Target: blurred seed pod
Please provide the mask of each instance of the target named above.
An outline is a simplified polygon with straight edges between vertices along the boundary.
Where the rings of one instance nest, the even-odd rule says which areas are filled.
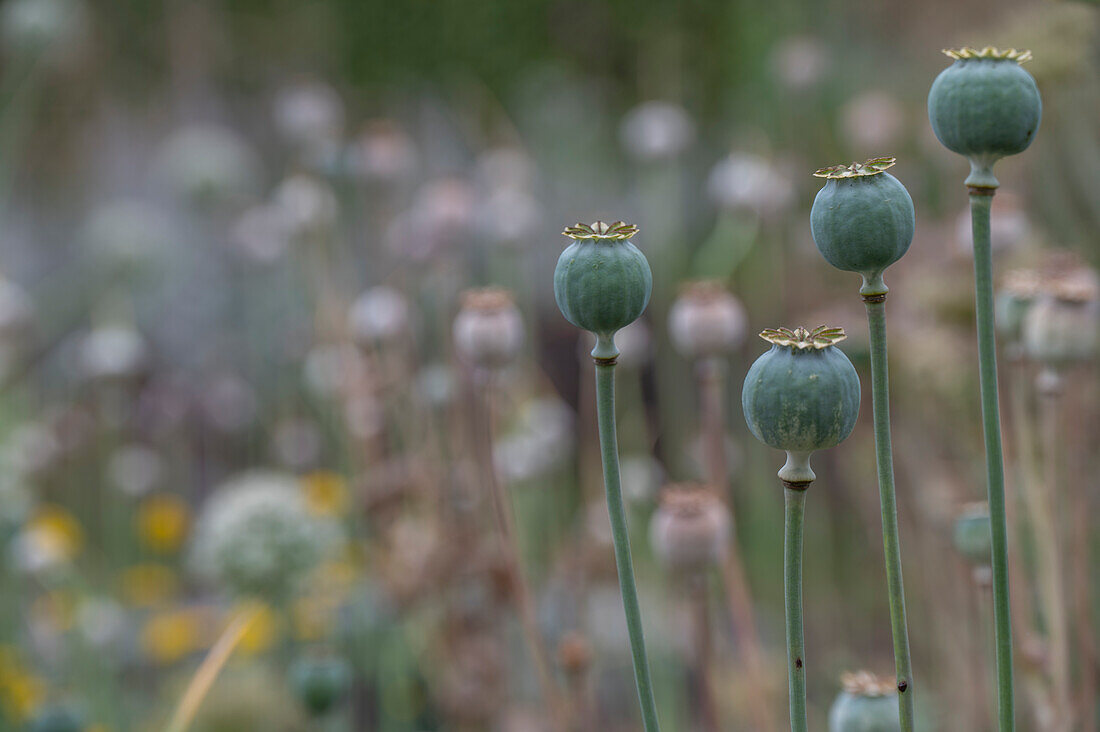
[[[712,490],[702,484],[674,484],[662,490],[658,507],[652,517],[649,530],[650,542],[655,555],[669,570],[676,572],[689,572],[702,570],[719,565],[727,555],[732,537],[732,524],[728,508]]]
[[[294,237],[308,237],[330,233],[336,225],[338,214],[338,203],[335,193],[329,185],[314,176],[302,174],[295,174],[283,180],[275,190],[272,197],[272,203],[280,209]]]
[[[791,36],[777,43],[771,55],[772,73],[787,87],[793,91],[800,91],[816,85],[829,70],[831,60],[824,42],[809,36]]]
[[[161,262],[173,244],[172,222],[163,210],[140,199],[120,198],[103,203],[91,211],[83,227],[83,239],[93,254],[106,260],[112,268],[117,268],[125,274],[141,275]]]
[[[352,672],[348,663],[342,658],[331,656],[318,658],[298,658],[289,669],[292,691],[311,717],[320,718],[328,716],[346,697],[349,691],[352,679]]]
[[[500,187],[492,190],[481,200],[477,217],[479,238],[497,246],[520,246],[530,241],[532,231],[536,231],[540,227],[542,211],[538,201],[532,194],[525,190],[511,187]]]
[[[875,90],[862,93],[850,100],[841,110],[842,128],[851,148],[856,150],[879,151],[899,149],[902,145],[907,115],[900,102],[893,96],[887,92]]]
[[[383,285],[379,285],[368,290],[358,297],[349,310],[349,328],[355,340],[362,345],[369,346],[391,343],[403,338],[408,338],[410,333],[410,309],[406,298],[396,289]]]
[[[418,161],[418,154],[413,140],[393,120],[379,119],[368,123],[356,141],[352,156],[352,168],[358,176],[370,183],[396,184],[408,181],[414,174]]]
[[[707,180],[707,192],[716,205],[727,211],[746,211],[761,217],[772,217],[788,209],[793,200],[794,184],[782,171],[778,163],[750,153],[734,152],[714,165]]]
[[[82,378],[92,381],[127,381],[142,375],[149,366],[149,353],[144,338],[132,327],[119,324],[100,326],[87,333],[80,344],[78,359],[79,373]]]
[[[865,671],[845,675],[842,679],[843,690],[829,711],[829,732],[900,732],[901,728],[896,689],[891,681],[879,678]]]
[[[734,350],[743,342],[747,321],[744,309],[738,299],[719,282],[707,280],[689,283],[682,288],[681,293],[671,307],[669,317],[669,333],[676,348],[685,358],[700,359],[724,356]]]
[[[167,138],[156,155],[155,167],[160,178],[173,193],[199,205],[217,205],[254,194],[258,187],[260,175],[260,164],[256,154],[236,132],[222,127],[196,125],[180,128]]]
[[[128,497],[135,498],[143,496],[151,492],[162,480],[165,468],[160,454],[152,448],[141,444],[130,444],[120,446],[112,452],[107,461],[106,476],[109,485]]]
[[[977,566],[990,566],[992,553],[991,544],[992,540],[988,504],[984,502],[965,505],[955,519],[952,536],[954,547],[965,560]]]
[[[87,32],[88,18],[86,7],[77,0],[9,0],[0,7],[0,42],[5,52],[11,56],[33,57],[44,52],[56,58],[71,54],[74,48],[79,47]]]
[[[522,317],[510,292],[496,287],[477,290],[469,290],[463,294],[461,308],[454,321],[452,330],[456,352],[461,360],[475,367],[491,370],[496,370],[508,365],[518,356],[524,340],[525,329]]]
[[[1100,350],[1100,284],[1094,271],[1086,267],[1064,273],[1043,283],[1034,303],[1028,309],[1023,322],[1023,342],[1025,351],[1030,358],[1055,371],[1095,359]]]
[[[274,101],[273,116],[276,128],[290,144],[304,148],[314,148],[339,139],[343,133],[345,116],[344,105],[338,93],[327,83],[314,79],[297,79],[279,90]]]
[[[695,125],[689,113],[680,105],[663,101],[649,101],[636,106],[624,116],[620,130],[620,138],[627,153],[641,162],[654,162],[672,159],[680,155],[695,141]]]

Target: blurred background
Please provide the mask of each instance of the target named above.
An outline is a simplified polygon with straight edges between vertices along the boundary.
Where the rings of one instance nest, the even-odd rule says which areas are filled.
[[[964,161],[939,146],[926,119],[925,95],[953,45],[1031,48],[1045,115],[1034,146],[1000,165],[994,212],[1021,730],[1097,730],[1096,562],[1097,301],[1100,213],[1100,57],[1096,4],[1082,2],[938,0],[928,2],[517,0],[2,0],[0,18],[0,730],[133,730],[637,730],[640,724],[603,497],[588,339],[559,316],[550,284],[565,225],[596,220],[633,222],[655,273],[654,297],[644,318],[619,336],[619,431],[635,561],[662,722],[668,730],[783,730],[787,719],[783,624],[781,456],[750,437],[740,413],[740,386],[766,327],[839,325],[869,395],[866,325],[856,275],[832,270],[815,250],[807,222],[821,167],[890,154],[917,207],[917,236],[908,255],[888,272],[893,409],[902,545],[919,714],[925,730],[992,730],[992,636],[984,485]],[[889,678],[893,669],[869,403],[851,439],[818,457],[807,517],[805,603],[811,727],[822,730],[845,673],[864,669]]]

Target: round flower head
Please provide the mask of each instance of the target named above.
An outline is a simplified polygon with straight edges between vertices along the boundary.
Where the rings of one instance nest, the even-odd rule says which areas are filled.
[[[969,48],[943,51],[955,62],[937,76],[928,95],[928,113],[933,130],[943,146],[970,159],[973,173],[967,183],[982,187],[997,187],[989,168],[1000,158],[1020,153],[1031,144],[1040,123],[1042,107],[1039,92],[1034,79],[1021,65],[1032,58],[1030,52],[987,47],[980,50]]]
[[[482,368],[495,369],[505,366],[517,357],[524,340],[524,326],[522,317],[510,293],[505,290],[494,288],[467,291],[464,295],[462,308],[454,320],[453,333],[455,347],[460,357],[469,364]]]
[[[636,320],[642,313],[648,303],[652,288],[652,275],[647,259],[630,241],[639,228],[620,221],[609,224],[598,221],[589,225],[581,224],[566,228],[562,234],[574,240],[560,255],[555,271],[554,280],[555,299],[564,317],[571,323],[597,335],[597,344],[592,353],[596,358],[614,358],[618,353],[613,341],[615,333]]]
[[[884,295],[887,289],[882,280],[882,271],[902,257],[910,246],[915,228],[915,214],[912,200],[904,186],[895,178],[885,171],[896,162],[891,156],[855,163],[820,169],[813,174],[826,180],[825,186],[817,193],[810,215],[812,235],[819,250],[828,262],[836,268],[861,274],[865,282],[860,294],[869,295]]]
[[[198,520],[193,540],[193,566],[200,575],[222,584],[235,593],[278,601],[288,597],[306,574],[318,564],[335,545],[339,534],[334,524],[311,513],[297,480],[293,476],[275,472],[256,471],[240,475],[223,484],[205,503]]]
[[[779,476],[786,484],[805,485],[816,479],[808,461],[813,452],[838,445],[852,432],[858,414],[860,398],[860,383],[854,367],[846,356],[835,345],[846,337],[842,329],[822,326],[810,331],[803,328],[766,330],[759,335],[773,346],[755,361],[746,375],[742,396],[743,411],[750,431],[761,441],[770,446],[787,452],[787,462],[779,472]]]
[[[842,690],[829,712],[829,732],[900,732],[901,726],[897,701],[897,690],[891,681],[878,678],[866,671],[843,675]]]
[[[639,105],[630,111],[624,118],[621,129],[621,136],[624,146],[629,154],[642,161],[654,161],[674,158],[685,150],[694,139],[694,124],[686,110],[675,104],[659,101],[650,101]]]
[[[348,317],[350,329],[356,340],[365,345],[391,342],[407,334],[410,324],[409,306],[405,297],[397,290],[381,284],[366,291],[351,306]]]
[[[712,281],[702,281],[688,284],[670,309],[669,320],[670,335],[677,349],[687,358],[704,358],[724,355],[735,349],[742,341],[745,333],[746,317],[741,302],[719,283]]]

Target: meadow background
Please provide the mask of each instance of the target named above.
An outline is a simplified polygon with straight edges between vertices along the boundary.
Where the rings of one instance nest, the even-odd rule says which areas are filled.
[[[3,0],[0,16],[0,729],[162,730],[210,647],[236,616],[250,618],[243,639],[199,708],[193,730],[551,730],[516,610],[517,589],[498,539],[487,486],[497,480],[513,502],[521,562],[560,689],[584,716],[577,729],[636,730],[639,720],[603,502],[587,340],[558,314],[550,284],[565,225],[622,219],[642,227],[634,240],[654,265],[654,298],[642,321],[620,339],[619,432],[643,612],[663,724],[670,730],[705,729],[699,685],[715,689],[720,729],[782,729],[786,721],[780,456],[751,438],[740,415],[740,385],[766,327],[838,325],[864,383],[865,403],[853,438],[818,457],[806,524],[805,605],[811,725],[821,730],[844,671],[893,672],[870,418],[866,325],[856,277],[830,268],[815,250],[807,223],[820,167],[890,154],[916,205],[917,234],[909,254],[888,272],[892,395],[901,536],[919,711],[927,730],[990,730],[993,701],[990,591],[982,559],[954,540],[959,513],[985,497],[964,161],[937,144],[924,111],[929,84],[948,61],[939,50],[959,45],[1030,48],[1045,108],[1033,148],[999,165],[993,236],[999,282],[1073,271],[1094,306],[1100,223],[1100,35],[1096,3],[1041,1],[844,2],[837,0],[630,2],[622,0]],[[1097,729],[1096,560],[1098,386],[1095,357],[1063,367],[1063,397],[1040,393],[1037,364],[1006,327],[1000,356],[1011,510],[1020,729],[1056,730],[1048,721],[1072,706],[1077,730]],[[715,392],[725,415],[729,501],[763,664],[745,667],[746,629],[731,611],[721,572],[702,579],[702,595],[655,559],[648,529],[663,485],[706,478],[700,415]],[[703,278],[720,281],[744,305],[747,332],[713,375],[675,348],[668,315],[682,282]],[[515,360],[490,374],[457,354],[451,327],[470,288],[506,287],[522,317],[523,344]],[[242,506],[218,498],[245,483],[286,525],[232,524]],[[334,670],[344,693],[327,714],[310,716],[305,688]],[[710,619],[707,670],[701,674],[694,611],[701,604]],[[1068,651],[1069,694],[1055,669]]]

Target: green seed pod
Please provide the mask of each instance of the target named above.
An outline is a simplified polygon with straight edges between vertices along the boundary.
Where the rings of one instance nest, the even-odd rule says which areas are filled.
[[[998,159],[1023,152],[1031,143],[1041,120],[1041,100],[1034,78],[1020,65],[1031,58],[1030,52],[1011,49],[1003,51],[990,47],[979,50],[968,48],[943,51],[955,62],[935,78],[928,97],[929,118],[935,135],[945,147],[968,158],[972,165],[972,176],[966,183],[979,187],[998,187],[990,169]]]
[[[896,690],[892,683],[883,679],[879,679],[865,671],[845,675],[842,681],[843,690],[834,702],[829,715],[829,732],[900,732],[901,728]]]
[[[581,224],[565,229],[563,234],[575,240],[562,253],[555,268],[554,285],[556,301],[564,317],[572,324],[597,335],[597,344],[591,355],[598,358],[614,358],[618,353],[613,341],[615,332],[635,321],[648,304],[652,288],[652,275],[647,259],[629,240],[639,228],[620,221],[610,224],[598,221],[590,225]]]
[[[810,455],[815,451],[836,446],[852,432],[858,414],[860,399],[860,385],[857,373],[846,355],[834,346],[846,337],[842,329],[822,326],[811,332],[803,328],[766,330],[759,335],[773,346],[755,361],[748,371],[742,392],[742,406],[750,431],[765,444],[787,452],[787,462],[779,472],[781,480],[793,484],[807,484],[816,478],[809,464]]]
[[[990,567],[992,554],[991,547],[991,530],[988,503],[983,502],[965,505],[956,518],[952,536],[953,544],[962,557],[973,565]]]
[[[813,174],[826,180],[825,186],[817,193],[810,215],[812,235],[819,250],[826,260],[836,268],[861,274],[864,280],[861,295],[883,295],[888,290],[882,280],[882,272],[906,253],[914,236],[915,218],[913,202],[905,187],[894,177],[884,171],[895,164],[895,157],[869,159],[866,163],[855,163],[820,169]]]
[[[344,660],[333,657],[326,658],[300,658],[291,666],[290,675],[292,689],[305,710],[313,717],[322,717],[329,713],[347,695],[351,682],[351,671],[349,666]]]

